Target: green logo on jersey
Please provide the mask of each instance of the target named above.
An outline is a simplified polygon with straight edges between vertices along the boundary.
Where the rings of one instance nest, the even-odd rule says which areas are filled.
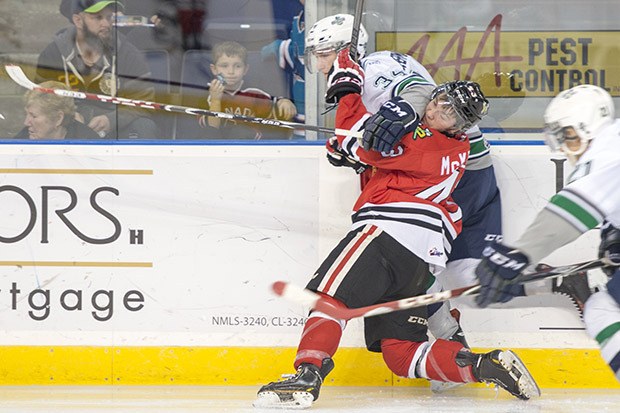
[[[427,128],[420,126],[418,126],[414,132],[412,138],[413,136],[413,140],[417,140],[419,138],[421,139],[432,136],[432,132]]]

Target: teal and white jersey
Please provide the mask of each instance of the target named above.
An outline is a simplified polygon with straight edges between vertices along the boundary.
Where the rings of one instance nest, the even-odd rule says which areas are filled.
[[[595,227],[604,220],[611,222],[615,227],[620,227],[620,119],[616,119],[614,123],[600,131],[592,142],[590,146],[577,162],[574,170],[569,177],[567,185],[557,194],[552,197],[546,208],[562,217],[583,233]]]
[[[551,211],[561,216],[582,232],[592,228],[603,220],[608,222],[616,228],[620,228],[620,138],[620,119],[616,119],[614,123],[599,131],[587,150],[578,161],[566,187],[552,198],[547,208]],[[617,268],[607,285],[607,290],[597,292],[588,298],[585,305],[584,318],[588,335],[597,341],[600,346],[601,355],[615,374],[616,378],[620,381],[620,292],[618,288],[620,269]]]
[[[492,160],[490,154],[490,146],[484,137],[478,126],[475,126],[466,131],[469,138],[470,146],[470,151],[468,160],[466,166],[466,170],[480,170],[492,166]]]
[[[620,120],[616,120],[613,124],[597,132],[588,149],[579,159],[564,188],[552,197],[544,209],[540,211],[532,223],[513,246],[526,254],[532,262],[538,262],[555,250],[573,241],[587,231],[592,229],[605,220],[618,228],[620,224],[620,196],[618,192],[620,185]]]
[[[399,53],[387,51],[382,51],[373,53],[362,59],[361,64],[365,74],[364,89],[362,95],[362,101],[370,113],[376,113],[384,102],[401,94],[405,89],[420,86],[424,86],[431,91],[435,88],[436,84],[426,69],[418,62],[410,56]],[[426,102],[421,105],[416,102],[411,102],[415,109],[422,115],[427,104],[430,99],[430,91],[426,96]]]
[[[410,56],[399,53],[387,51],[373,52],[361,60],[361,65],[365,73],[365,80],[362,101],[370,113],[376,113],[382,104],[396,96],[401,96],[411,104],[421,117],[430,99],[430,94],[437,85],[427,70],[416,60]],[[466,132],[470,140],[470,154],[466,166],[467,170],[480,170],[491,166],[490,147],[477,126],[475,126]]]

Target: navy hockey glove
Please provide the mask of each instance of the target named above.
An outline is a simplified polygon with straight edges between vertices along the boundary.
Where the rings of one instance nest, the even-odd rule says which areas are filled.
[[[326,103],[331,104],[336,104],[345,96],[351,93],[361,94],[362,88],[364,81],[364,74],[363,70],[359,65],[351,59],[348,49],[347,47],[339,52],[328,74],[327,83],[327,89],[325,99]]]
[[[479,307],[485,307],[492,303],[501,302],[507,302],[521,291],[519,283],[519,276],[529,263],[529,259],[521,252],[497,242],[493,242],[484,249],[482,259],[475,271],[481,286],[478,295],[474,298]]]
[[[373,149],[377,151],[389,153],[401,140],[407,134],[415,130],[420,122],[420,118],[411,104],[401,97],[397,96],[382,105],[376,114],[370,117],[365,123],[362,141],[363,147],[366,151]]]
[[[356,174],[360,174],[366,170],[368,166],[365,164],[349,157],[340,147],[336,137],[331,137],[327,143],[327,158],[330,163],[334,166],[339,167],[349,167],[355,170]]]
[[[599,246],[599,258],[605,258],[610,266],[604,267],[602,269],[610,278],[620,265],[620,229],[613,226],[607,221],[601,228],[601,243]]]

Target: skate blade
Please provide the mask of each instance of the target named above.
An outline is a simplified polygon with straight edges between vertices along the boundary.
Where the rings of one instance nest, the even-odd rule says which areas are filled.
[[[529,372],[527,368],[520,359],[514,352],[508,350],[506,351],[502,351],[499,355],[499,360],[502,365],[517,381],[521,395],[521,398],[528,400],[533,397],[540,397],[541,392],[536,382]]]
[[[464,385],[464,383],[447,382],[443,382],[434,380],[430,380],[430,387],[432,392],[436,394],[439,394],[444,392],[455,388]]]
[[[314,398],[309,392],[294,392],[290,394],[283,395],[282,400],[277,393],[270,391],[266,391],[258,394],[256,399],[253,403],[253,407],[257,408],[280,409],[294,409],[301,410],[310,408],[313,402]]]

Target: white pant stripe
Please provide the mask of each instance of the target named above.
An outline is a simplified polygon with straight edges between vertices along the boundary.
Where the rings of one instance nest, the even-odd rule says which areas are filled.
[[[382,230],[374,226],[366,226],[363,230],[357,233],[356,235],[343,250],[324,276],[318,288],[319,291],[327,294],[333,296],[346,275],[359,257],[368,246],[372,240],[382,233]]]

